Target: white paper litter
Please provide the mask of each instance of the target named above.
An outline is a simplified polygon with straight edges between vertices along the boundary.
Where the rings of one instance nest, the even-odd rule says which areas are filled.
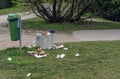
[[[76,58],[77,57],[81,55],[78,53],[75,54]]]
[[[56,59],[57,58],[61,58],[61,59],[65,57],[65,54],[60,54],[62,55],[57,55]]]
[[[41,55],[35,54],[34,57],[38,58],[47,57],[46,53],[45,55]]]
[[[12,58],[10,57],[6,59],[9,61],[12,61]]]
[[[58,54],[56,58],[60,58],[60,54],[59,56]]]
[[[67,48],[63,48],[63,50],[67,51],[69,49]]]
[[[30,77],[31,73],[29,73],[28,72],[27,77]]]
[[[57,49],[62,48],[64,47],[64,45],[61,45],[56,47],[59,48]]]
[[[27,51],[28,54],[36,53],[34,51]]]
[[[60,58],[64,58],[65,56],[65,54],[61,54]]]
[[[51,33],[47,32],[47,35],[51,35]]]

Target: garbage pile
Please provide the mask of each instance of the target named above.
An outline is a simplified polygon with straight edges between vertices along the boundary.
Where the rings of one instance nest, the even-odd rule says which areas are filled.
[[[45,50],[47,49],[48,50],[53,50],[62,49],[64,51],[68,51],[69,49],[69,48],[64,46],[63,44],[59,45],[57,45],[53,44],[53,33],[55,33],[55,31],[53,30],[48,31],[50,32],[42,32],[36,33],[36,44],[33,45],[29,45],[26,47],[31,48],[38,46],[37,47],[39,48],[35,51],[28,51],[26,52],[30,55],[28,56],[32,56],[38,58],[47,57],[48,56],[48,52],[47,54]],[[61,59],[65,57],[66,56],[64,53],[62,54],[57,55],[56,59],[57,58],[61,58]],[[75,55],[76,57],[79,56],[80,56],[77,52]]]
[[[35,51],[27,51],[27,52],[29,55],[30,56],[37,58],[47,57],[49,54],[45,52],[47,51],[44,50],[47,50],[43,48],[39,48]],[[60,49],[64,51],[68,51],[70,49],[66,47],[64,47],[63,43],[62,45],[60,45],[56,46],[58,45],[51,46],[53,47],[46,49],[50,51],[51,50],[56,50]],[[61,58],[61,59],[65,57],[67,55],[63,53],[64,54],[60,54],[55,57],[57,58]],[[75,56],[76,57],[80,56],[79,53],[76,53]]]

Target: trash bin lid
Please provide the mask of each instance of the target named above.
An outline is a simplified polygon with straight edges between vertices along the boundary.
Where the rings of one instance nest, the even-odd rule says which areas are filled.
[[[16,19],[20,18],[20,15],[16,14],[8,14],[8,19]]]

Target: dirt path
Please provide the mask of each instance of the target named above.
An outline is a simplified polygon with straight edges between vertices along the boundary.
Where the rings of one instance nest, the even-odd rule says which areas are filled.
[[[79,41],[98,41],[111,40],[120,40],[120,30],[82,30],[78,31],[75,31],[73,34],[74,37],[78,37],[76,38],[81,40]]]
[[[56,32],[54,35],[54,43],[58,43],[73,42],[88,41],[93,41],[108,40],[120,40],[120,30],[79,30],[81,31],[76,31],[71,34],[64,33],[60,32]],[[9,23],[7,21],[7,15],[3,15],[1,16],[0,17],[0,50],[1,50],[12,47],[18,47],[19,45],[19,41],[11,41],[10,39],[9,28],[4,27],[4,23],[5,24]],[[41,31],[26,30],[22,30],[22,34],[23,46],[31,45],[35,44],[35,40],[36,40],[35,38],[36,32],[40,32]],[[22,16],[22,20],[27,19],[33,18],[36,17],[35,15],[27,13],[23,13],[25,14],[19,14]]]
[[[88,41],[99,41],[103,40],[101,41],[106,40],[120,40],[120,30],[78,30],[80,31],[76,31],[71,34],[64,33],[58,32],[57,31],[54,35],[54,43],[58,43],[73,42]],[[11,41],[10,38],[9,29],[4,27],[0,27],[0,50],[1,50],[12,47],[18,47],[19,45],[19,41]],[[24,31],[23,29],[22,34],[23,46],[26,46],[35,44],[36,37],[35,36],[37,32],[42,32],[40,31],[36,31],[30,30]]]
[[[9,29],[8,28],[0,27],[0,50],[12,47],[18,47],[19,45],[19,41],[11,41],[10,38]],[[78,37],[75,37],[72,35],[65,33],[55,33],[54,36],[54,43],[58,43],[73,42],[77,42],[80,40],[76,38]],[[35,42],[36,38],[35,40],[36,36],[35,38],[36,32],[41,32],[39,31],[31,31],[33,30],[25,31],[23,29],[22,34],[23,46],[31,45],[35,44]]]

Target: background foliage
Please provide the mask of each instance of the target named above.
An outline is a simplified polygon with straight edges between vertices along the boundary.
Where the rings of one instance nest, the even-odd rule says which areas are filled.
[[[120,21],[120,0],[96,0],[96,1],[93,7],[92,6],[92,10],[94,10],[94,12],[98,14],[100,16],[106,19],[114,21]]]
[[[2,9],[7,8],[12,6],[13,4],[11,0],[0,0],[0,9]]]

